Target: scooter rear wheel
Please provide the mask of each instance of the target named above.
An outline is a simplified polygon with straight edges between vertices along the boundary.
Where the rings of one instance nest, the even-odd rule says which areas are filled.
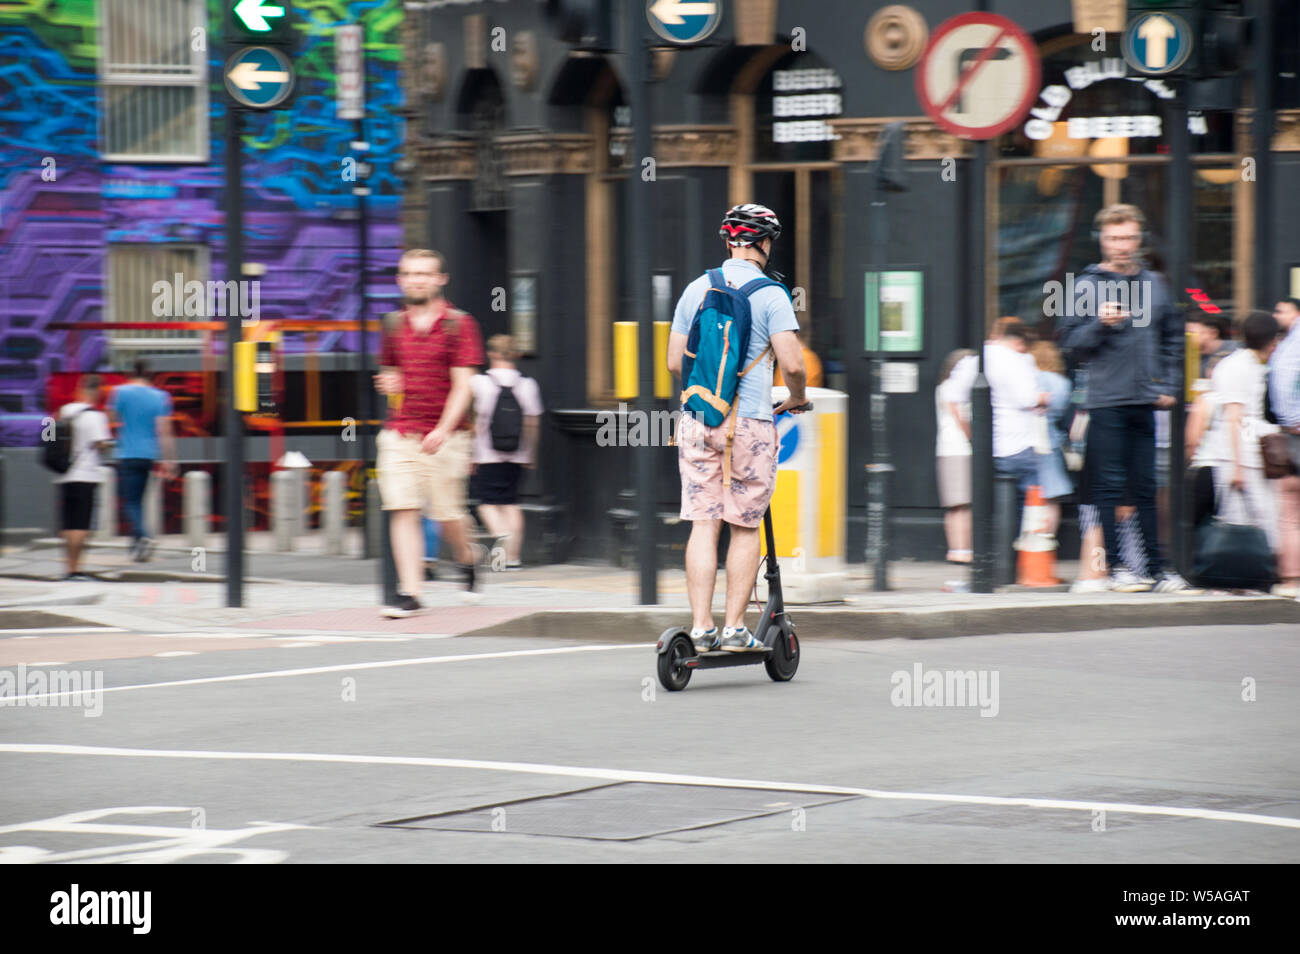
[[[782,631],[769,657],[764,663],[766,671],[771,679],[779,682],[792,680],[798,668],[800,655],[798,640],[792,623],[787,620],[782,625]]]
[[[693,645],[688,635],[680,634],[673,637],[666,651],[658,655],[657,669],[659,681],[668,691],[681,691],[689,683],[692,671],[686,664],[686,660],[696,655]]]

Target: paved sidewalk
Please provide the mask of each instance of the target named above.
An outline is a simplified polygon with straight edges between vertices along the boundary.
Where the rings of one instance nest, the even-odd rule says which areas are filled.
[[[225,606],[223,537],[211,537],[211,546],[196,554],[182,537],[163,538],[149,563],[131,563],[123,540],[91,546],[82,567],[96,578],[88,582],[62,582],[62,549],[52,537],[0,553],[0,630],[89,623],[145,631],[224,633],[241,630],[293,633],[453,634],[488,631],[498,635],[644,640],[687,619],[684,573],[679,569],[660,572],[658,606],[638,606],[638,572],[602,566],[556,565],[509,573],[482,572],[483,594],[475,604],[467,604],[457,583],[427,583],[420,599],[430,610],[403,620],[380,619],[379,561],[319,553],[319,536],[303,539],[294,553],[274,553],[270,533],[248,534],[243,607]],[[943,592],[944,582],[966,578],[966,570],[941,563],[900,562],[891,565],[890,592],[874,593],[868,566],[849,565],[848,595],[843,603],[791,608],[805,637],[882,638],[1092,630],[1128,626],[1295,622],[1300,636],[1300,602],[1260,596],[1133,594],[1068,594],[1066,585],[1050,590],[1008,587],[988,596]],[[1073,579],[1076,564],[1063,560],[1057,575]],[[722,613],[721,573],[714,606]],[[355,533],[347,544],[353,554],[361,548]]]

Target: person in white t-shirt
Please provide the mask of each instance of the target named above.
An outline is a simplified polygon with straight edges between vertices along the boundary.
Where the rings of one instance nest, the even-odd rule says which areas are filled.
[[[471,494],[480,500],[479,515],[489,532],[504,540],[506,570],[520,570],[524,527],[523,513],[518,504],[518,488],[523,468],[532,469],[535,465],[540,416],[543,410],[539,386],[534,379],[523,376],[514,365],[517,358],[511,335],[498,334],[487,341],[488,371],[471,378],[475,417],[472,447]],[[493,440],[492,424],[497,405],[505,388],[510,391],[522,414],[515,424],[503,417],[499,430],[509,438]],[[499,449],[493,443],[513,443],[517,440],[515,449]]]
[[[949,354],[941,369],[935,392],[935,403],[937,426],[936,449],[936,466],[940,503],[944,511],[944,525],[948,548],[946,558],[948,562],[969,564],[972,560],[970,406],[971,389],[978,370],[977,353],[967,349],[959,349]]]
[[[995,472],[1016,477],[1019,496],[1023,499],[1029,486],[1038,484],[1038,462],[1035,446],[1038,427],[1037,421],[1050,397],[1038,387],[1036,362],[1028,351],[1028,331],[1017,318],[1003,318],[995,325],[993,337],[986,343],[984,351],[984,372],[990,388],[993,413],[993,449]]]
[[[99,375],[84,375],[79,381],[75,400],[61,407],[58,417],[72,420],[71,467],[53,480],[60,492],[61,532],[66,544],[66,580],[82,581],[92,579],[79,571],[79,566],[85,540],[91,527],[96,493],[104,478],[104,465],[100,453],[112,445],[112,437],[107,414],[94,409],[100,398],[101,387]]]
[[[1218,517],[1222,522],[1257,526],[1264,531],[1272,548],[1276,550],[1278,526],[1273,490],[1264,474],[1259,438],[1278,429],[1264,419],[1264,399],[1268,359],[1277,345],[1278,323],[1268,312],[1256,311],[1248,315],[1242,323],[1242,347],[1221,360],[1212,372],[1209,399],[1210,426],[1196,451],[1195,462],[1212,466]]]

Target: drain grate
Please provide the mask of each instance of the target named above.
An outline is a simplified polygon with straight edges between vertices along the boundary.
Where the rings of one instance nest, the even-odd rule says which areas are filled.
[[[725,824],[834,803],[859,796],[826,795],[784,790],[749,789],[634,782],[622,782],[556,795],[494,804],[469,809],[382,822],[375,827],[448,831],[497,832],[599,840],[628,841]]]

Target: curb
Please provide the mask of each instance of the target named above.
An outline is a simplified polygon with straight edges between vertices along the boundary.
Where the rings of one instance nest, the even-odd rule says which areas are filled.
[[[912,639],[1001,634],[1081,632],[1125,628],[1289,623],[1300,623],[1300,602],[1274,597],[1191,597],[1178,602],[1101,604],[1091,603],[1052,605],[889,610],[795,607],[790,613],[802,638],[863,640],[897,638]],[[667,628],[685,625],[690,615],[686,609],[654,607],[643,609],[608,609],[543,611],[500,624],[464,632],[462,636],[510,636],[557,639],[579,639],[635,643],[655,638]]]

